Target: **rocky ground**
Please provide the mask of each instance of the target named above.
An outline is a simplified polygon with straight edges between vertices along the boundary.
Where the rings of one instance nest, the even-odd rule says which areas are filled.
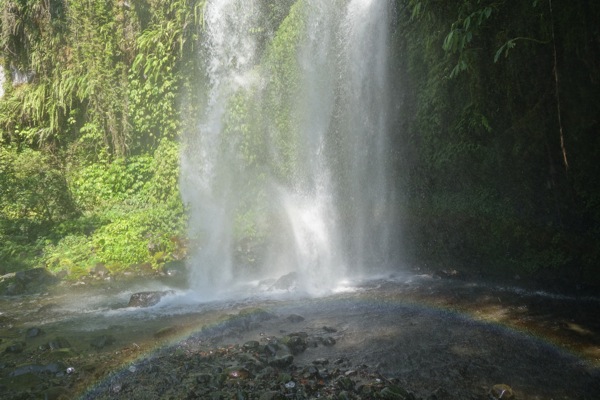
[[[431,276],[413,280],[397,279],[373,281],[352,292],[316,299],[303,298],[255,299],[217,303],[209,306],[161,307],[161,297],[177,296],[167,290],[129,294],[93,287],[70,287],[69,292],[79,292],[79,297],[48,293],[2,298],[0,322],[0,398],[5,399],[332,399],[600,399],[600,346],[598,320],[594,316],[599,302],[590,296],[581,298]],[[109,308],[92,313],[86,307],[76,308],[72,303],[82,303],[96,291],[99,298],[113,298]],[[133,306],[151,305],[147,310],[133,311]]]

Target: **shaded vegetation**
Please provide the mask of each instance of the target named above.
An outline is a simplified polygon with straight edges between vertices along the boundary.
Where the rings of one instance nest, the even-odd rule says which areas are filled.
[[[398,84],[404,119],[397,140],[398,146],[408,145],[410,180],[404,184],[409,195],[408,229],[414,258],[441,265],[451,262],[486,273],[533,274],[542,277],[559,277],[589,282],[598,279],[598,202],[600,196],[597,165],[600,96],[600,30],[594,22],[600,17],[600,7],[589,2],[541,1],[524,2],[492,1],[462,1],[453,3],[411,0],[397,2],[400,22],[396,32],[397,71],[400,77]]]

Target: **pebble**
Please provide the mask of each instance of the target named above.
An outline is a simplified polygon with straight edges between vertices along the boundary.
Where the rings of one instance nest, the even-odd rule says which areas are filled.
[[[505,384],[495,384],[490,390],[490,395],[491,399],[496,400],[506,400],[511,399],[515,396],[511,387]]]

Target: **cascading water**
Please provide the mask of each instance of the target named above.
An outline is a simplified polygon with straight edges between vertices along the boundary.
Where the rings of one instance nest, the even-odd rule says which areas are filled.
[[[393,192],[389,178],[387,41],[391,4],[385,0],[311,0],[285,1],[269,8],[261,0],[209,0],[206,5],[202,58],[205,71],[202,88],[205,95],[205,108],[196,131],[184,138],[181,187],[184,200],[190,209],[191,287],[205,298],[213,298],[240,283],[288,275],[299,291],[314,294],[325,294],[346,277],[367,272],[389,263],[394,223]]]

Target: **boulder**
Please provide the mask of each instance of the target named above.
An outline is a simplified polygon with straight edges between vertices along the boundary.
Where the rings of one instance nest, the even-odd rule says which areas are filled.
[[[45,289],[47,285],[55,283],[59,280],[44,268],[34,268],[32,269],[24,270],[4,275],[5,276],[0,277],[0,295],[7,295],[11,296],[39,292]]]
[[[280,277],[273,285],[271,289],[274,290],[295,290],[297,285],[298,276],[296,272],[292,272],[287,274]]]
[[[171,295],[175,293],[173,290],[168,290],[166,291],[152,291],[140,292],[132,294],[128,303],[128,307],[140,307],[138,308],[150,307],[157,304],[163,297],[167,295]]]

